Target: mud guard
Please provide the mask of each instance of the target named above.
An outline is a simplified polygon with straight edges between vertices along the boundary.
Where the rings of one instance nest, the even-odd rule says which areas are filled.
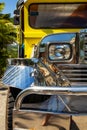
[[[3,84],[6,84],[9,88],[9,86],[12,87],[22,89],[22,90],[30,86],[31,86],[31,85],[34,81],[34,77],[30,74],[33,72],[33,68],[30,66],[15,65],[10,65],[4,74],[3,78],[2,79]]]

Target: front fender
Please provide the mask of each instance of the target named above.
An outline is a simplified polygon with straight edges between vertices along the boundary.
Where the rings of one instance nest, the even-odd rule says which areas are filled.
[[[10,65],[7,69],[2,79],[2,82],[8,86],[18,88],[23,90],[24,89],[30,86],[31,86],[31,85],[34,81],[34,77],[31,76],[33,75],[29,75],[33,72],[33,68],[30,66],[16,65]]]

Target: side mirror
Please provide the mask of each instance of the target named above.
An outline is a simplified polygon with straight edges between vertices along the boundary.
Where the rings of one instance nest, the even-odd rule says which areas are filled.
[[[19,9],[15,9],[17,10],[14,10],[14,14],[17,15],[19,15],[20,10]]]
[[[18,9],[19,10],[14,10],[14,15],[15,13],[14,20],[14,25],[19,25],[20,23],[20,10]]]
[[[20,20],[19,16],[14,16],[14,25],[19,25],[20,24]]]

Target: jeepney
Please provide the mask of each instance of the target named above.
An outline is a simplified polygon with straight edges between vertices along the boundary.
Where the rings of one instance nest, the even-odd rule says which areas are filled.
[[[15,23],[18,27],[19,57],[18,59],[11,59],[10,64],[2,79],[3,83],[9,87],[7,105],[6,126],[7,130],[68,130],[87,130],[87,102],[86,104],[87,98],[87,29],[86,31],[87,25],[87,0],[53,0],[18,0],[17,4],[17,8],[14,12],[15,15],[14,18]]]

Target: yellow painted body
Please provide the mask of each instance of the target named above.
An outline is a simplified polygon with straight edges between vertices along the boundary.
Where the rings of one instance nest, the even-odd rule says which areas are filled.
[[[58,33],[74,32],[77,32],[81,30],[79,29],[71,29],[73,28],[67,29],[34,29],[29,26],[29,22],[28,19],[29,15],[28,12],[28,8],[31,3],[57,3],[55,2],[63,3],[61,2],[65,3],[74,2],[72,3],[77,2],[75,3],[80,2],[87,2],[87,0],[71,0],[73,1],[69,0],[27,0],[24,4],[24,33],[23,31],[24,35],[24,39],[25,51],[24,53],[26,54],[24,54],[26,58],[30,58],[32,57],[33,49],[34,45],[39,43],[40,40],[45,36],[49,34]]]

